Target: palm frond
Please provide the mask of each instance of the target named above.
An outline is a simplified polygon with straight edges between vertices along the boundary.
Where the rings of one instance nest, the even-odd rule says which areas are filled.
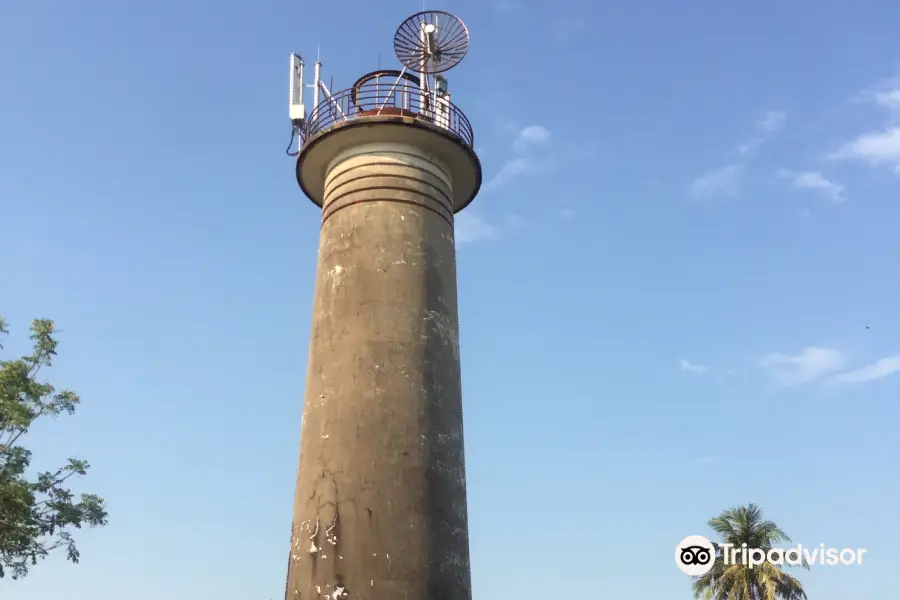
[[[786,573],[776,565],[766,562],[753,568],[741,563],[725,565],[722,559],[723,551],[722,544],[727,544],[739,549],[744,543],[749,548],[759,549],[766,552],[786,542],[791,542],[790,537],[772,521],[764,519],[762,510],[752,502],[745,506],[736,506],[728,509],[708,522],[709,527],[720,537],[721,544],[715,543],[717,561],[708,573],[694,579],[692,586],[694,598],[706,600],[808,600],[799,581]],[[810,568],[804,557],[803,568]]]

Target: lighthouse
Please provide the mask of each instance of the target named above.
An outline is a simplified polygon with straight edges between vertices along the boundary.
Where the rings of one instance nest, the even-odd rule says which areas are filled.
[[[446,73],[468,53],[469,31],[457,17],[444,11],[425,11],[411,16],[399,26],[393,43],[401,67],[363,74],[350,88],[335,92],[321,80],[321,62],[315,61],[313,85],[305,85],[303,58],[291,56],[291,120],[299,142],[296,153],[296,177],[302,191],[322,213],[285,600],[471,600],[454,219],[477,195],[483,176],[469,120],[451,100]],[[313,106],[307,115],[303,97],[312,86]]]

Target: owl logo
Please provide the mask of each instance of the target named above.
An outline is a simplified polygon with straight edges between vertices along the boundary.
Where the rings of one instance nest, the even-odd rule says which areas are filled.
[[[710,571],[715,563],[716,552],[714,546],[706,537],[694,535],[686,538],[677,545],[675,551],[675,562],[679,569],[691,576],[700,576]]]
[[[690,546],[688,547],[681,548],[681,555],[680,559],[683,565],[706,565],[711,559],[711,554],[709,550],[702,546]]]

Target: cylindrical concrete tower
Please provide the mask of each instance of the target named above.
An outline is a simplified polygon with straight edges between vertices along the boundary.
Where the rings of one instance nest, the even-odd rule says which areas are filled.
[[[384,71],[363,78],[353,88],[327,97],[311,115],[297,161],[297,179],[305,194],[323,210],[287,584],[286,600],[340,599],[355,600],[471,600],[458,326],[454,215],[473,200],[481,184],[481,165],[473,149],[471,126],[446,96],[422,91],[418,78],[404,74],[384,84]]]

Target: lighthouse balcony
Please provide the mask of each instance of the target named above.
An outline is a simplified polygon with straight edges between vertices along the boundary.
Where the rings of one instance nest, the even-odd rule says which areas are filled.
[[[310,114],[303,129],[303,145],[308,144],[321,135],[348,122],[370,119],[382,122],[394,116],[398,122],[426,123],[440,128],[470,149],[474,149],[474,136],[471,124],[462,111],[450,101],[449,96],[441,90],[429,90],[421,86],[418,77],[410,74],[385,70],[368,74],[359,80],[353,87],[330,94],[326,92]]]

